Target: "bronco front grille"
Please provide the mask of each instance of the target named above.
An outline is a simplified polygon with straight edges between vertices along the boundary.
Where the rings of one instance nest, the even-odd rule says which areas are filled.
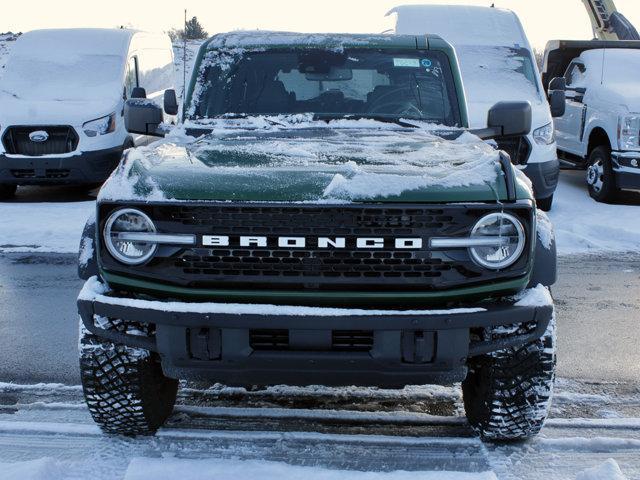
[[[422,206],[342,205],[301,206],[255,205],[229,205],[213,203],[199,205],[179,204],[140,206],[154,221],[159,232],[196,234],[198,245],[194,247],[162,248],[153,260],[142,266],[126,267],[113,260],[103,247],[102,255],[104,267],[109,270],[161,282],[199,288],[246,288],[340,290],[351,288],[362,290],[439,290],[525,275],[528,261],[527,255],[506,271],[490,271],[476,265],[465,250],[438,251],[428,249],[428,240],[433,237],[467,237],[479,218],[496,209],[489,206],[457,205],[426,207]],[[303,249],[278,248],[275,239],[280,236],[343,237],[347,239],[347,249],[320,249],[310,244]],[[232,246],[239,243],[233,240],[246,235],[263,236],[269,239],[268,246],[208,248],[202,244],[202,235],[230,236]],[[384,238],[386,242],[384,249],[356,249],[354,238],[365,236]],[[393,247],[394,238],[423,238],[424,248],[415,250],[398,250]],[[509,211],[519,216],[528,230],[532,222],[530,208],[520,206]],[[103,223],[115,206],[102,204],[100,215]]]
[[[36,156],[60,154],[65,154],[75,151],[78,145],[79,137],[73,128],[69,126],[12,126],[7,128],[2,138],[2,140],[5,150],[8,154],[13,154],[29,156]],[[38,131],[43,131],[48,135],[47,139],[43,141],[38,142],[30,140],[30,134]]]

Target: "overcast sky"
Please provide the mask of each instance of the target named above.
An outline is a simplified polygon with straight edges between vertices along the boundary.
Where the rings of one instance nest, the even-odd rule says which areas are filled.
[[[418,3],[491,5],[512,9],[520,16],[532,44],[537,47],[543,47],[548,39],[591,39],[590,23],[582,0],[464,0],[312,0],[190,0],[154,1],[110,0],[103,2],[80,0],[30,0],[14,1],[4,0],[0,17],[0,31],[25,31],[38,28],[130,26],[145,30],[162,31],[181,26],[185,7],[190,17],[196,14],[210,34],[237,29],[287,30],[311,32],[380,32],[392,26],[384,16],[387,11],[399,4]],[[640,0],[615,0],[618,8],[640,29]]]

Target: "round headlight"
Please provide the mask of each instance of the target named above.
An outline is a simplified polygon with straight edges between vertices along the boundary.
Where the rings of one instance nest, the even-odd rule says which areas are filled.
[[[494,270],[499,270],[513,265],[521,256],[525,247],[525,232],[521,222],[512,215],[504,213],[492,213],[480,219],[472,230],[471,238],[485,244],[468,249],[474,261],[482,267]]]
[[[104,228],[104,238],[107,249],[112,256],[117,260],[128,265],[139,265],[144,263],[154,256],[158,245],[139,241],[135,241],[124,238],[121,234],[132,233],[156,233],[156,228],[152,221],[147,215],[140,211],[135,209],[122,209],[113,213],[108,219]]]

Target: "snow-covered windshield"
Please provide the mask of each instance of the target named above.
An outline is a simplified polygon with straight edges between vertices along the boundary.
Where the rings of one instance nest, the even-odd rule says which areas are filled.
[[[523,48],[488,46],[465,46],[456,47],[469,103],[495,103],[499,101],[531,99],[540,97],[537,79],[537,72],[529,51]]]
[[[439,52],[420,51],[395,53],[383,50],[359,49],[339,51],[317,49],[279,50],[247,52],[211,50],[203,61],[189,114],[192,119],[211,118],[232,114],[253,115],[271,115],[308,113],[335,118],[349,116],[403,118],[420,120],[448,126],[460,125],[460,115],[457,97],[452,75],[446,56]]]
[[[111,99],[123,89],[123,61],[119,55],[76,54],[68,52],[57,54],[50,52],[34,52],[33,55],[29,54],[14,55],[10,58],[0,85],[0,90],[19,99],[46,101],[79,101],[105,99]]]

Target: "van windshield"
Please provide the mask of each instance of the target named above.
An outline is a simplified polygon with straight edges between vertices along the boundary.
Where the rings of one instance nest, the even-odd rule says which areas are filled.
[[[500,101],[509,101],[541,99],[537,79],[537,71],[530,53],[526,48],[487,46],[464,46],[456,47],[469,103],[496,103]]]
[[[188,114],[193,119],[213,118],[228,115],[268,115],[310,113],[323,117],[341,118],[349,116],[378,118],[415,119],[450,126],[460,125],[460,115],[455,87],[447,58],[443,53],[430,51],[392,52],[381,50],[348,50],[340,51],[303,49],[237,53],[214,50],[210,51],[203,61]]]
[[[0,90],[4,93],[25,100],[52,101],[81,101],[111,99],[122,94],[123,84],[123,61],[119,55],[55,54],[45,55],[34,52],[34,55],[13,55],[6,66],[4,75],[0,81]]]

